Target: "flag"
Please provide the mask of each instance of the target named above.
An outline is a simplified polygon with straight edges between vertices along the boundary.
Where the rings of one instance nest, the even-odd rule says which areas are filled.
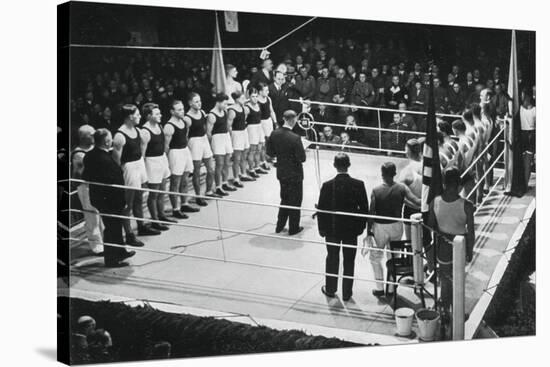
[[[238,32],[239,30],[238,17],[238,13],[233,11],[224,11],[225,27],[226,31],[229,32]]]
[[[517,62],[516,35],[515,30],[512,30],[510,65],[508,77],[508,94],[510,98],[508,105],[508,115],[506,120],[505,133],[505,192],[511,195],[522,196],[526,190],[523,176],[523,162],[521,146],[521,124],[519,116],[520,98],[520,92],[518,87]]]
[[[433,82],[433,76],[430,69],[430,80],[429,97],[427,114],[426,133],[426,138],[423,150],[423,167],[421,209],[422,213],[427,213],[429,210],[429,206],[433,199],[442,192],[442,180],[437,137],[437,131],[435,111],[434,91]]]
[[[224,67],[222,47],[219,26],[218,17],[216,11],[215,21],[215,33],[212,59],[210,80],[215,88],[216,93],[224,93],[226,89],[225,85],[226,81],[225,69]]]

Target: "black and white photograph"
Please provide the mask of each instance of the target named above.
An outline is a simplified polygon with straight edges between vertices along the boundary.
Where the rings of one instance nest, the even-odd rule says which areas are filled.
[[[69,365],[170,360],[171,366],[213,358],[209,363],[217,365],[234,358],[233,365],[258,355],[278,366],[286,354],[322,359],[328,349],[345,365],[392,363],[393,354],[440,364],[456,357],[430,354],[448,345],[462,345],[456,359],[467,357],[466,349],[490,341],[493,353],[509,339],[537,340],[540,334],[541,292],[537,279],[537,234],[545,241],[544,225],[536,228],[537,186],[542,188],[543,166],[537,156],[537,137],[544,145],[544,134],[537,134],[537,92],[541,37],[537,23],[514,22],[514,6],[504,3],[498,7],[509,20],[506,24],[470,21],[452,11],[461,2],[445,5],[409,4],[440,15],[435,20],[392,16],[391,4],[360,3],[331,5],[358,8],[343,15],[316,9],[316,4],[275,12],[271,6],[180,1],[165,5],[153,1],[121,2],[49,1],[50,14],[56,13],[56,70],[48,70],[58,82],[19,95],[23,100],[41,92],[57,99],[57,116],[32,117],[28,124],[41,120],[53,145],[53,119],[57,122],[56,250],[48,237],[50,267],[56,251],[56,329],[50,312],[51,340],[56,332],[57,350],[38,349],[45,357]],[[30,223],[41,210],[53,212],[53,208],[20,201],[29,216],[18,219]],[[29,149],[53,162],[53,152],[29,144]],[[369,353],[382,348],[387,362],[369,361]],[[388,16],[369,15],[368,7],[384,7]],[[42,234],[27,224],[24,239]],[[491,364],[471,354],[471,365]],[[363,360],[345,357],[360,349]],[[18,239],[20,252],[33,250]],[[38,50],[32,62],[41,63]]]

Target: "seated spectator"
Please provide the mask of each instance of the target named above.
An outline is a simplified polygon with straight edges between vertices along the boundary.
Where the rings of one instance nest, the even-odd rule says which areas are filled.
[[[353,114],[350,114],[346,116],[345,123],[344,131],[345,131],[349,134],[351,141],[356,142],[362,142],[363,140],[364,135],[363,134],[363,130],[358,129],[356,118]]]
[[[90,356],[91,361],[95,363],[106,363],[111,362],[114,360],[110,350],[113,344],[110,334],[106,330],[102,329],[97,329],[90,334],[87,338],[88,344],[88,352]]]
[[[381,106],[385,105],[384,95],[385,89],[385,82],[384,78],[379,75],[379,69],[374,66],[371,71],[370,81],[374,88],[375,92],[375,97],[374,104],[377,106]]]
[[[414,87],[414,91],[409,95],[410,105],[411,110],[418,111],[424,111],[426,107],[428,96],[427,89],[423,85],[421,81],[415,79]]]
[[[323,67],[321,71],[321,76],[317,79],[316,88],[316,96],[317,94],[316,100],[322,102],[326,102],[333,103],[333,98],[336,93],[336,87],[334,78],[330,77],[327,67]]]
[[[340,68],[337,72],[335,81],[336,93],[333,97],[333,103],[345,104],[349,103],[349,99],[353,86],[353,82],[347,75],[344,69]]]
[[[397,109],[399,103],[407,100],[408,96],[406,91],[404,87],[400,85],[399,76],[392,76],[392,85],[386,88],[384,93],[385,101],[389,108]]]
[[[77,321],[75,329],[71,335],[71,359],[73,363],[80,363],[84,362],[89,361],[90,357],[88,351],[88,342],[87,338],[95,331],[96,327],[96,322],[92,317],[88,316],[81,316]]]
[[[453,88],[453,87],[456,82],[455,77],[453,73],[449,73],[447,77],[447,82],[445,88],[449,90]]]
[[[472,72],[468,72],[466,75],[466,80],[464,83],[463,87],[466,96],[468,97],[475,91],[475,87],[476,83],[475,84]]]
[[[315,78],[310,75],[306,67],[302,66],[299,70],[299,75],[296,76],[296,81],[295,88],[299,94],[303,99],[308,99],[312,100],[314,98],[316,90],[316,85]]]
[[[325,126],[322,133],[320,133],[320,142],[324,143],[335,144],[340,144],[340,138],[339,136],[334,134],[331,126]],[[323,146],[327,149],[337,149],[337,147],[329,146]]]
[[[407,106],[405,102],[401,102],[398,107],[398,108],[400,112],[400,119],[403,129],[416,130],[416,124],[414,118],[411,114],[407,114],[405,111],[407,110]]]
[[[448,110],[450,114],[460,114],[464,111],[465,105],[465,101],[464,94],[461,90],[461,88],[459,84],[455,82],[451,88],[448,93]]]
[[[359,79],[354,83],[351,93],[351,102],[357,105],[362,106],[373,106],[376,98],[376,94],[373,85],[367,81],[365,72],[361,72],[359,75]]]

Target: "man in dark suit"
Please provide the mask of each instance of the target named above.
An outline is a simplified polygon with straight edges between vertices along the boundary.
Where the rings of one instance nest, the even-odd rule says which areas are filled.
[[[366,218],[352,216],[336,215],[318,212],[318,227],[320,235],[327,240],[326,274],[336,274],[332,276],[326,276],[326,284],[320,289],[328,297],[334,297],[337,290],[340,248],[340,244],[344,244],[343,251],[343,275],[353,277],[357,242],[357,238],[364,230],[366,226]],[[324,183],[321,190],[317,207],[321,210],[347,212],[363,214],[368,214],[368,200],[364,184],[361,180],[353,179],[347,172],[350,165],[350,160],[348,155],[344,153],[338,153],[334,159],[334,165],[338,174],[331,180]],[[352,295],[353,279],[344,278],[342,282],[342,295],[344,301],[348,301]]]
[[[95,148],[86,154],[83,161],[84,165],[83,180],[93,182],[112,185],[124,185],[123,173],[121,168],[110,154],[110,149],[112,145],[112,137],[110,132],[106,129],[98,129],[94,135]],[[90,200],[92,205],[101,213],[115,215],[123,215],[123,210],[125,206],[125,189],[90,184]],[[104,224],[104,242],[109,244],[124,245],[123,234],[123,219],[106,216],[102,216],[102,220]],[[121,261],[135,255],[135,251],[128,251],[123,248],[104,245],[104,259],[106,267],[119,267],[129,265]]]
[[[286,82],[284,74],[280,71],[276,71],[274,75],[274,82],[269,85],[269,96],[271,99],[273,108],[278,122],[282,122],[282,117],[283,113],[291,108],[289,100],[289,84]]]
[[[273,72],[272,74],[273,66],[273,62],[269,59],[265,59],[262,64],[262,69],[253,74],[250,81],[250,87],[258,88],[260,83],[263,83],[267,85],[271,84],[273,81]]]
[[[283,113],[283,126],[273,131],[266,143],[266,152],[269,156],[277,159],[277,178],[280,183],[280,187],[281,205],[301,207],[303,195],[303,169],[302,164],[306,159],[305,151],[300,136],[291,131],[296,124],[296,113],[292,110],[288,110]],[[299,225],[300,219],[300,209],[292,209],[280,208],[276,228],[276,233],[280,233],[284,228],[288,218],[289,226],[289,235],[295,235],[304,229]]]

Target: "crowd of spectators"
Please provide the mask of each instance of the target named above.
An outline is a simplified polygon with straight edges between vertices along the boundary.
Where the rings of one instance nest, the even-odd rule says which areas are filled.
[[[411,136],[405,136],[398,142],[388,141],[389,136],[380,138],[376,131],[354,129],[354,125],[388,128],[399,130],[425,131],[425,120],[422,116],[399,111],[426,111],[429,80],[428,67],[429,55],[413,61],[409,56],[415,53],[400,42],[397,48],[391,39],[387,44],[366,42],[361,44],[353,39],[326,39],[307,37],[299,40],[289,39],[280,52],[271,54],[272,65],[269,71],[283,70],[284,80],[280,87],[283,103],[276,101],[279,97],[273,95],[275,109],[279,105],[281,111],[290,107],[300,113],[301,105],[287,102],[291,98],[300,98],[329,103],[327,106],[314,105],[312,111],[316,121],[340,124],[343,128],[333,128],[333,134],[340,135],[345,126],[350,140],[369,146],[378,146],[383,139],[382,146],[388,149],[399,146]],[[211,52],[196,52],[124,50],[106,50],[98,56],[98,50],[81,50],[76,55],[77,70],[71,103],[72,131],[85,123],[97,128],[107,128],[113,131],[121,125],[120,113],[122,105],[130,103],[140,107],[149,102],[159,103],[164,118],[168,118],[171,102],[175,99],[186,101],[190,91],[199,93],[203,101],[203,109],[207,111],[214,105],[215,92],[210,79],[210,64]],[[436,64],[432,66],[436,112],[459,115],[472,103],[479,102],[479,92],[486,87],[494,91],[492,102],[495,117],[502,117],[506,114],[508,95],[505,65],[491,64],[491,58],[482,50],[476,50],[473,58],[480,67],[466,69],[459,62],[444,69]],[[265,66],[255,52],[229,52],[224,55],[238,70],[237,81],[255,80]],[[350,107],[336,107],[330,104],[341,104],[395,109],[397,113],[372,111]],[[519,88],[534,96],[535,86],[523,78],[519,69]],[[323,126],[319,125],[318,132],[322,135]],[[269,82],[274,83],[274,74]]]
[[[116,350],[113,346],[113,341],[110,333],[106,329],[97,328],[95,319],[90,316],[85,315],[78,318],[71,336],[71,363],[111,363],[119,360]],[[157,359],[170,358],[171,354],[171,343],[164,341],[152,343],[149,353],[151,359]]]

